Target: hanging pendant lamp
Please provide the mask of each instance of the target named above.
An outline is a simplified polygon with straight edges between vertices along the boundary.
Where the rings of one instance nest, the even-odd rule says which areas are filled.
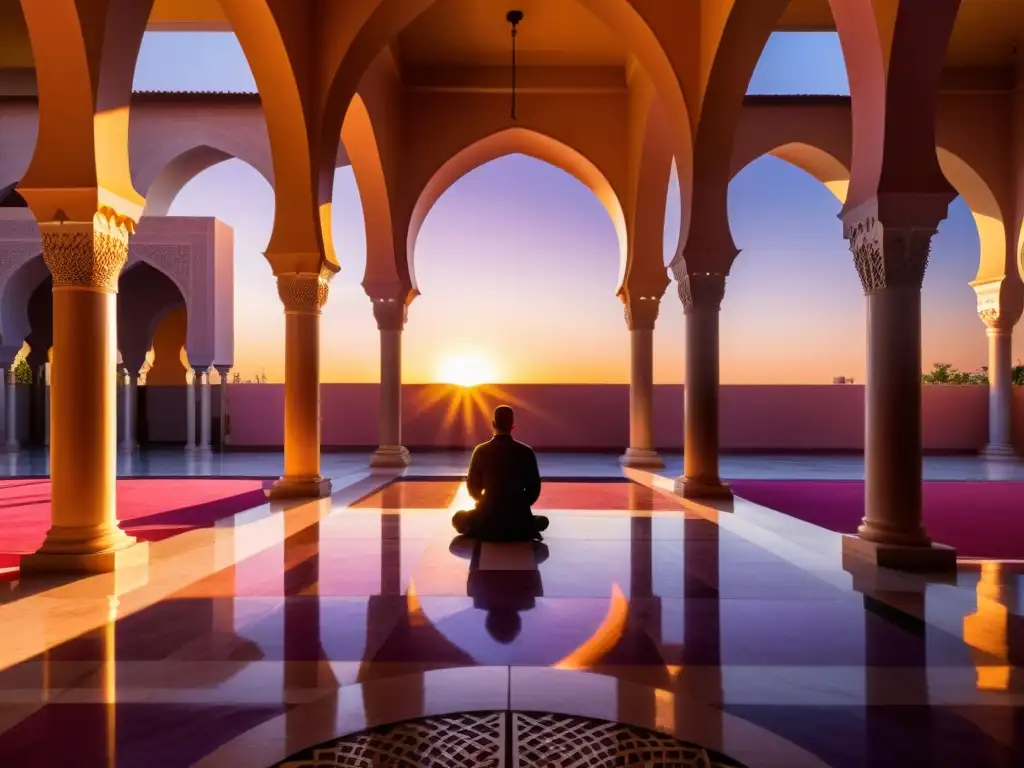
[[[512,58],[511,77],[511,118],[516,121],[516,70],[517,66],[516,55],[516,48],[517,26],[523,20],[524,16],[523,12],[519,10],[511,10],[506,14],[506,19],[511,26],[511,54]]]

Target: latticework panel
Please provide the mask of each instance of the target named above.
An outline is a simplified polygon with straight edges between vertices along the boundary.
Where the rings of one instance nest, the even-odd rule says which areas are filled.
[[[431,768],[502,768],[506,763],[504,754],[506,713],[469,713],[406,722],[353,735],[316,747],[279,764],[278,768]]]
[[[515,713],[514,718],[514,768],[616,768],[621,765],[648,768],[744,768],[741,764],[697,745],[683,742],[669,736],[622,724],[547,713]]]

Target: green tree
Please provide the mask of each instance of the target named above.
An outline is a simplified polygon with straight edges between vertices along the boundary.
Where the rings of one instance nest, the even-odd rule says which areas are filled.
[[[922,382],[926,384],[980,385],[988,383],[988,373],[986,368],[973,372],[964,372],[947,363],[934,363],[931,371],[922,374]]]
[[[17,359],[14,365],[15,379],[16,383],[21,384],[32,384],[33,380],[33,375],[32,370],[25,358],[23,357]]]

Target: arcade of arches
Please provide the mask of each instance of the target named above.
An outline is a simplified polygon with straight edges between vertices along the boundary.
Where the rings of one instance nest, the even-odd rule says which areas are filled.
[[[842,223],[868,302],[866,505],[863,524],[846,548],[879,563],[950,565],[955,553],[931,541],[922,524],[920,292],[932,236],[958,191],[974,213],[983,245],[975,289],[991,342],[990,453],[1010,451],[1010,334],[1024,306],[1020,275],[1024,214],[1024,60],[1016,45],[1024,25],[1014,0],[735,0],[665,3],[655,0],[523,0],[527,21],[519,41],[516,117],[509,114],[508,29],[501,4],[471,0],[365,0],[342,4],[240,0],[121,0],[59,4],[3,0],[3,69],[15,101],[29,105],[28,136],[6,140],[0,168],[34,217],[52,284],[51,468],[53,489],[52,526],[40,551],[23,562],[25,568],[107,568],[136,550],[114,515],[118,295],[137,291],[126,265],[134,231],[162,213],[187,179],[228,156],[248,159],[275,187],[275,223],[266,256],[275,274],[286,320],[284,472],[269,494],[277,498],[325,496],[331,483],[320,474],[318,320],[339,265],[329,233],[332,179],[339,162],[351,162],[363,203],[369,256],[363,282],[381,333],[381,431],[376,466],[406,466],[400,428],[401,339],[409,305],[418,293],[412,257],[419,228],[434,202],[456,179],[488,160],[516,151],[540,158],[578,177],[605,204],[618,232],[622,257],[620,296],[631,338],[630,444],[622,461],[631,466],[658,465],[651,438],[652,333],[669,279],[661,259],[665,192],[673,159],[679,170],[683,226],[671,273],[686,314],[685,467],[675,489],[686,499],[728,498],[718,467],[719,309],[736,252],[726,210],[728,181],[748,163],[769,152],[819,177],[844,202]],[[133,70],[146,26],[168,29],[231,29],[247,54],[259,90],[258,103],[241,96],[218,97],[239,109],[191,144],[171,114],[174,99],[131,94]],[[777,30],[835,29],[842,45],[852,91],[850,98],[744,96],[766,38]],[[243,121],[246,109],[261,113],[266,133],[225,130],[224,121]],[[217,360],[195,360],[200,386]],[[24,338],[6,338],[3,350],[19,349]],[[202,97],[181,97],[196,109]]]

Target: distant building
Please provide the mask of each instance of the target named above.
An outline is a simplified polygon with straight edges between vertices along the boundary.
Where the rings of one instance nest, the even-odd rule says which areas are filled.
[[[833,378],[832,384],[854,384],[854,379],[851,377],[841,376],[837,376]]]

